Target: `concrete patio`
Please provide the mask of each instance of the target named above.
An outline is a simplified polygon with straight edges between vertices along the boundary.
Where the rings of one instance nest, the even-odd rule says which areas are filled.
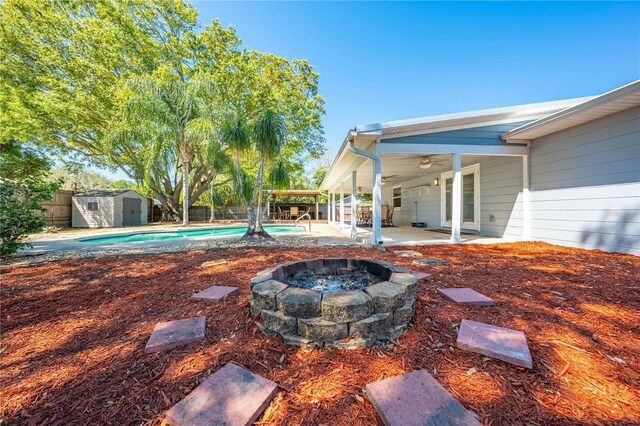
[[[383,246],[418,245],[428,245],[451,244],[451,236],[447,233],[434,231],[423,228],[415,228],[403,226],[382,227],[382,236]],[[505,238],[488,237],[463,233],[461,236],[461,244],[491,244],[509,242],[515,241]],[[356,239],[362,242],[369,242],[371,238],[372,229],[365,227],[356,227],[357,232]],[[351,231],[351,226],[349,222],[345,221],[344,225],[335,222],[333,226],[344,235],[349,236]]]

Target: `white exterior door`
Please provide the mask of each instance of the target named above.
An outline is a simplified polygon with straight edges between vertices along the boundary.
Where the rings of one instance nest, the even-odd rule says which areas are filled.
[[[461,228],[480,231],[480,168],[478,163],[461,169],[462,175],[462,180],[461,215]],[[441,174],[440,184],[441,188],[441,226],[446,227],[451,227],[452,208],[453,172],[452,171]]]

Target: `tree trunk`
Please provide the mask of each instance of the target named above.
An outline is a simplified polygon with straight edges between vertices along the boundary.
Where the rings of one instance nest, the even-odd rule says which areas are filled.
[[[260,166],[258,172],[256,185],[258,186],[257,209],[254,203],[256,202],[255,191],[251,204],[247,209],[247,214],[248,228],[241,240],[246,241],[258,240],[273,239],[262,227],[262,219],[261,215],[262,207],[262,194],[264,171],[266,160],[266,155],[263,154]]]
[[[183,151],[182,167],[183,179],[183,189],[182,193],[183,197],[183,210],[182,214],[183,218],[182,224],[185,226],[189,225],[189,168],[189,157],[187,153]]]
[[[209,186],[210,206],[210,217],[209,222],[213,222],[215,219],[215,214],[214,197],[214,193],[213,178],[209,177]]]

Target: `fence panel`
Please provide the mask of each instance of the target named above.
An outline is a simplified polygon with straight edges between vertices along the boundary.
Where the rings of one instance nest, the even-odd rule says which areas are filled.
[[[41,214],[46,218],[47,226],[67,227],[71,227],[72,217],[72,197],[74,193],[72,190],[59,190],[53,194],[51,201],[43,203],[42,207],[47,210]]]

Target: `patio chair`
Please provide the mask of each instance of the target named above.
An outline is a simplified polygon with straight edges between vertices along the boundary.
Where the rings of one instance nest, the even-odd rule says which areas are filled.
[[[295,215],[295,218],[298,218],[300,215],[298,207],[290,207],[289,214],[289,219],[293,219]]]
[[[393,227],[394,226],[393,221],[394,206],[392,205],[391,205],[387,212],[387,219],[386,217],[387,226]]]
[[[381,207],[381,222],[382,226],[388,226],[388,219],[389,205],[387,204],[382,204]]]

